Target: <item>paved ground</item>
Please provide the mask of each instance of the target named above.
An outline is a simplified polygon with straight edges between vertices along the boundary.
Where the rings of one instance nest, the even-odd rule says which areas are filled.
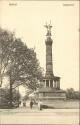
[[[75,125],[79,125],[79,109],[44,109],[40,111],[36,108],[33,108],[32,110],[28,108],[18,108],[16,109],[0,109],[0,120],[1,124],[13,124],[11,123],[16,124],[55,124],[53,125],[57,124],[66,125],[64,124]]]

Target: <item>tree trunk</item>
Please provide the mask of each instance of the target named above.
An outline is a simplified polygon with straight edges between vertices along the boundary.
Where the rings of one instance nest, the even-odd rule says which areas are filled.
[[[13,104],[12,103],[13,99],[12,86],[12,81],[10,76],[10,108],[12,108]]]

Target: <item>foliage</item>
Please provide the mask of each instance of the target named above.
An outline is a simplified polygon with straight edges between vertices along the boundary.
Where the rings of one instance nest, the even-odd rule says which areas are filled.
[[[12,33],[8,31],[4,30],[0,28],[0,70],[1,86],[2,84],[2,83],[4,76],[8,76],[10,81],[9,85],[10,87],[10,95],[11,95],[10,99],[12,103],[12,90],[16,88],[17,87],[22,84],[28,86],[28,88],[30,88],[34,90],[38,87],[37,83],[42,77],[42,70],[36,57],[36,54],[32,48],[30,49],[23,43],[21,39],[15,37],[14,33]]]
[[[10,100],[9,96],[10,98],[10,93],[8,88],[1,88],[0,91],[0,108],[3,108],[8,107],[9,109],[10,105]],[[12,102],[13,106],[18,106],[20,97],[20,95],[18,91],[19,90],[14,90],[13,93],[13,98]]]
[[[15,38],[14,33],[12,33],[8,31],[1,29],[0,30],[0,76],[3,77],[7,74],[10,78],[13,84],[14,83],[16,84],[14,85],[16,88],[17,83],[18,85],[24,83],[30,87],[32,86],[33,87],[37,82],[37,80],[40,80],[42,76],[42,70],[39,65],[39,63],[36,57],[36,54],[32,48],[30,49],[25,45],[24,44],[21,40],[22,39]]]
[[[72,88],[66,90],[66,95],[67,99],[80,99],[80,92],[78,91],[76,91]]]

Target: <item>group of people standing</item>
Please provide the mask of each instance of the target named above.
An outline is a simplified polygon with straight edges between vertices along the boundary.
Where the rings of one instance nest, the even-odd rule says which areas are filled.
[[[36,101],[32,99],[30,99],[29,103],[28,103],[30,107],[31,110],[35,104],[37,106],[39,110],[42,110],[42,105],[43,105],[41,100],[38,100],[37,104]],[[27,106],[27,102],[26,104],[27,101],[23,101],[22,103],[20,100],[19,107],[26,107]]]
[[[40,99],[38,102],[38,109],[41,110],[42,110],[42,103]],[[32,109],[34,104],[33,100],[30,100],[30,108]]]

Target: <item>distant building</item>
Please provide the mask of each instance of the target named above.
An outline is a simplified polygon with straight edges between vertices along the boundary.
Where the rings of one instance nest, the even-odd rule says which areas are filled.
[[[44,99],[66,99],[66,96],[65,91],[61,90],[60,87],[60,77],[56,76],[55,77],[53,73],[53,69],[52,54],[52,45],[53,41],[51,37],[51,28],[52,28],[51,24],[47,25],[46,23],[45,27],[47,28],[46,41],[45,39],[46,49],[46,71],[45,76],[42,81],[44,85],[43,87],[38,90],[38,94],[39,98]]]

